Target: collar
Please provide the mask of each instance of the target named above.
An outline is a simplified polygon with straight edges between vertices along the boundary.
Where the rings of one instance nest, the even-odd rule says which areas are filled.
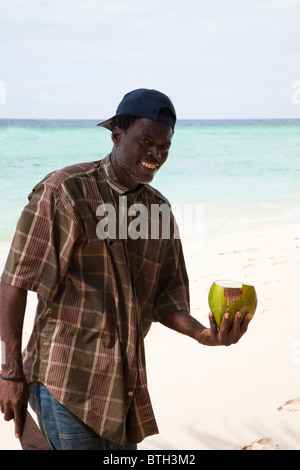
[[[130,190],[124,186],[120,183],[116,175],[111,162],[111,154],[108,154],[101,162],[101,164],[104,176],[108,184],[111,188],[114,191],[120,195],[130,194],[133,193],[137,194],[138,193],[143,189],[144,185],[145,184],[139,184],[137,188],[134,191]]]

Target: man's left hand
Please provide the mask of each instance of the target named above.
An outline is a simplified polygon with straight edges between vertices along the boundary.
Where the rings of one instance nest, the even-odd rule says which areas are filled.
[[[216,346],[220,345],[229,346],[237,343],[240,339],[246,332],[250,321],[253,315],[247,314],[242,320],[242,316],[240,312],[236,312],[232,328],[229,328],[229,314],[225,313],[223,317],[220,329],[218,328],[213,315],[211,311],[209,315],[210,328],[206,328],[199,333],[197,340],[202,344],[210,346]]]

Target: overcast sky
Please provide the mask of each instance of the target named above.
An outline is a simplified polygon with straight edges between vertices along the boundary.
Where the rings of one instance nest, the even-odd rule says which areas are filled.
[[[0,0],[0,118],[45,118],[104,119],[113,115],[120,100],[127,91],[142,87],[159,89],[172,97],[179,119],[273,118],[300,118],[300,103],[292,97],[300,83],[300,0],[63,0]]]

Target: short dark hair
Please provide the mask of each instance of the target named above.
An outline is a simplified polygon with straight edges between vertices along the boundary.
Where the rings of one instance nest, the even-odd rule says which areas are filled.
[[[111,129],[112,129],[116,126],[126,132],[137,120],[142,119],[143,118],[136,116],[128,114],[123,114],[121,115],[116,115],[112,120],[111,125]],[[164,107],[160,109],[159,114],[167,116],[174,118],[174,115],[171,109],[167,107]]]
[[[134,124],[134,122],[142,118],[140,118],[140,117],[127,114],[122,114],[124,115],[118,115],[114,117],[112,121],[111,126],[112,129],[116,126],[126,132],[129,128],[130,126]]]

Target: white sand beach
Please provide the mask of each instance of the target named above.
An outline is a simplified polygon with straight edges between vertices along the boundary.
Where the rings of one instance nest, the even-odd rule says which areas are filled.
[[[300,359],[300,326],[298,305],[300,264],[300,223],[229,234],[205,240],[201,247],[192,242],[185,245],[186,262],[190,278],[192,315],[208,326],[208,289],[215,279],[227,279],[244,280],[255,285],[258,297],[258,308],[246,334],[237,345],[229,347],[205,347],[188,338],[170,330],[159,324],[154,324],[146,339],[146,352],[149,388],[160,434],[147,438],[139,445],[139,449],[152,450],[162,449],[185,450],[232,450],[241,448],[295,450],[300,448],[300,388],[299,381]],[[21,449],[19,442],[14,437],[12,422],[6,423],[0,415],[0,450]],[[35,309],[35,295],[30,293],[24,328],[24,343],[28,339]],[[7,253],[8,245],[2,245],[0,254],[1,272]]]

